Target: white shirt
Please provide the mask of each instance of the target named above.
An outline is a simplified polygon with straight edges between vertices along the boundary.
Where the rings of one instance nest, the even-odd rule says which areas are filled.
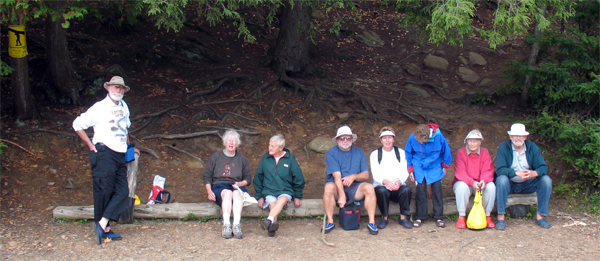
[[[104,99],[97,102],[85,112],[76,118],[73,123],[73,127],[75,131],[88,129],[90,127],[94,127],[94,135],[92,141],[93,144],[102,143],[113,151],[118,152],[125,153],[127,149],[127,145],[128,129],[131,124],[129,117],[130,113],[127,105],[122,99],[117,106],[108,96]]]
[[[373,178],[373,184],[375,187],[383,185],[382,181],[386,179],[393,182],[400,180],[401,184],[405,184],[409,174],[407,170],[407,162],[405,156],[405,152],[402,148],[398,148],[400,155],[401,162],[398,162],[394,149],[388,152],[382,149],[382,156],[381,165],[378,161],[378,150],[374,150],[370,156],[370,161],[371,171]]]

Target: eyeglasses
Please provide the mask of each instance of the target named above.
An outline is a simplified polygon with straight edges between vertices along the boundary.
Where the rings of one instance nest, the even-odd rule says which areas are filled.
[[[352,137],[338,137],[338,139],[348,141],[348,140],[352,140],[354,138]]]
[[[482,140],[474,139],[468,139],[467,142],[470,143],[480,143],[481,141]]]

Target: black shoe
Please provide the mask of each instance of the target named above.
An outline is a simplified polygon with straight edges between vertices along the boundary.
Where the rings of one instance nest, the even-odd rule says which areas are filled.
[[[271,221],[267,219],[261,222],[261,226],[263,230],[269,230],[269,228],[271,225]]]
[[[384,229],[388,224],[388,220],[384,219],[383,218],[377,226],[377,228],[382,229]]]
[[[269,237],[273,237],[275,236],[275,232],[277,231],[279,227],[279,223],[276,221],[273,222],[272,221],[268,229],[268,235]]]
[[[103,240],[104,238],[108,238],[112,240],[113,241],[117,241],[122,240],[122,237],[119,235],[111,231],[108,232],[103,234],[105,235],[102,236]]]
[[[104,231],[99,224],[99,223],[94,222],[95,236],[96,243],[99,245],[102,243],[102,238],[104,235]]]

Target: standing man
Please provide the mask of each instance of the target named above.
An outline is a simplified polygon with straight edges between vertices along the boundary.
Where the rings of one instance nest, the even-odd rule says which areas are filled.
[[[269,215],[261,224],[262,230],[268,230],[268,237],[274,237],[279,225],[276,218],[292,199],[296,208],[301,206],[301,201],[305,184],[304,178],[300,168],[295,158],[285,146],[285,137],[281,134],[272,136],[269,142],[268,153],[263,156],[261,160],[253,181],[256,192],[255,196],[258,200],[258,207],[263,209],[270,208]]]
[[[525,125],[518,123],[514,123],[508,133],[510,140],[500,144],[497,152],[496,167],[497,207],[498,215],[498,220],[496,225],[496,229],[505,230],[505,211],[508,195],[513,193],[522,194],[526,194],[537,192],[537,215],[535,224],[546,229],[550,228],[551,224],[542,217],[548,215],[548,206],[550,197],[552,190],[552,179],[547,175],[548,167],[537,144],[526,140],[529,134],[526,130]]]
[[[131,125],[130,112],[126,103],[122,99],[125,93],[131,89],[124,82],[123,77],[113,76],[110,81],[104,83],[104,87],[108,92],[106,98],[96,103],[74,120],[73,127],[77,134],[86,144],[90,150],[89,154],[92,169],[94,204],[94,225],[97,244],[102,244],[102,238],[109,238],[113,240],[122,240],[119,235],[111,231],[109,221],[117,221],[125,209],[129,192],[127,180],[127,166],[125,160],[125,153],[128,147],[128,129]],[[93,140],[90,140],[84,130],[92,127],[94,128]],[[135,148],[135,153],[140,154],[139,150]]]
[[[346,126],[342,126],[337,131],[337,135],[331,140],[339,144],[326,152],[326,165],[327,177],[324,191],[323,202],[327,218],[327,223],[325,227],[325,233],[329,233],[335,226],[333,218],[333,214],[336,204],[342,209],[347,203],[354,204],[364,200],[365,208],[367,211],[369,219],[368,229],[370,234],[377,235],[378,231],[375,223],[376,201],[376,197],[373,185],[365,182],[369,179],[369,172],[365,154],[362,149],[351,145],[357,140],[357,135],[352,133],[350,127]]]
[[[413,227],[420,227],[423,221],[429,218],[427,204],[427,186],[431,184],[431,194],[433,205],[434,218],[437,226],[443,228],[445,224],[443,212],[443,202],[442,179],[445,175],[443,168],[449,168],[452,161],[451,149],[437,124],[419,124],[416,128],[413,134],[409,135],[405,148],[408,171],[410,174],[411,181],[416,182],[416,195],[415,199],[416,211],[416,217],[413,221]]]

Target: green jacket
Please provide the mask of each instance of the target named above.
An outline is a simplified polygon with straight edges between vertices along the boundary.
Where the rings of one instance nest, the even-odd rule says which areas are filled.
[[[282,194],[288,194],[295,198],[303,199],[303,190],[305,185],[305,181],[301,170],[294,156],[286,149],[283,150],[287,153],[279,160],[278,164],[275,164],[275,160],[273,156],[269,155],[268,153],[263,156],[258,167],[253,181],[256,192],[255,198],[258,199],[262,198],[268,195],[278,196]]]
[[[511,167],[513,160],[513,155],[512,144],[510,140],[500,143],[497,153],[496,164],[496,170],[495,177],[502,175],[508,176],[509,179],[516,176],[516,171],[513,169]],[[547,175],[548,171],[548,167],[544,159],[538,146],[532,142],[525,140],[526,153],[525,151],[526,158],[531,170],[537,171],[539,176]]]

